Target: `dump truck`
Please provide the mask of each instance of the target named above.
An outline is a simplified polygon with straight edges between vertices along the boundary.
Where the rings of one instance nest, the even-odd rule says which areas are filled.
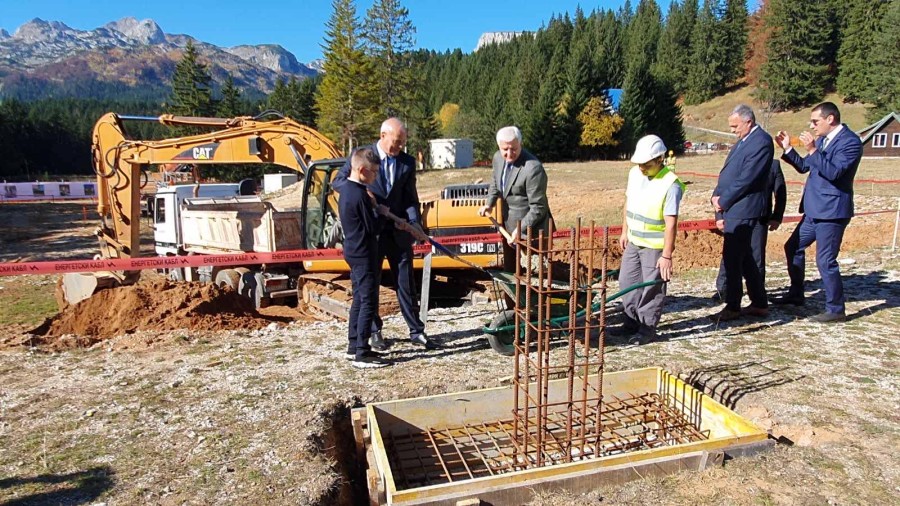
[[[152,202],[156,254],[169,256],[340,247],[342,238],[337,212],[339,195],[330,184],[346,160],[330,140],[317,131],[278,114],[271,116],[224,118],[126,116],[108,112],[94,126],[92,141],[93,162],[98,184],[98,208],[101,222],[96,232],[101,250],[96,258],[112,259],[142,257],[139,229],[142,184],[150,179],[147,174],[151,167],[190,163],[199,174],[205,166],[229,164],[267,164],[294,171],[301,177],[299,201],[279,210],[253,192],[231,189],[236,195],[207,195],[196,182],[159,189]],[[349,306],[349,266],[341,259],[286,264],[254,265],[174,270],[168,273],[174,279],[208,281],[230,286],[254,300],[258,307],[293,296],[322,313],[345,317]],[[495,234],[489,219],[477,216],[477,210],[486,199],[487,185],[458,185],[444,189],[438,198],[422,201],[422,220],[426,230],[432,237]],[[134,283],[139,279],[140,271],[64,274],[60,287],[64,300],[72,305],[102,288]],[[131,139],[126,129],[126,122],[153,121],[174,127],[209,128],[209,132],[158,140]],[[439,252],[432,254],[432,271],[435,276],[469,285],[481,276],[469,266]],[[489,240],[450,246],[467,261],[486,267],[497,264],[499,243]],[[421,254],[414,262],[415,269],[423,266]]]

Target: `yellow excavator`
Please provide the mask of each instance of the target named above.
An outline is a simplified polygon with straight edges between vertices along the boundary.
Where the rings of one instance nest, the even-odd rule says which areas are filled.
[[[150,206],[155,232],[155,253],[165,255],[212,254],[340,247],[342,239],[337,212],[338,193],[331,188],[331,181],[347,159],[325,135],[274,112],[255,117],[211,118],[164,115],[155,117],[106,114],[95,124],[92,141],[92,157],[98,185],[98,212],[102,221],[96,231],[101,249],[96,258],[110,259],[142,257],[140,245],[141,188],[148,182],[151,168],[182,164],[193,166],[195,173],[210,165],[241,164],[272,164],[298,173],[303,190],[299,200],[286,209],[277,209],[253,191],[246,191],[246,185],[201,185],[196,183],[159,190]],[[304,263],[201,268],[169,272],[171,278],[214,282],[230,286],[255,300],[257,307],[263,307],[280,298],[297,297],[300,302],[332,316],[345,316],[349,305],[348,266],[342,260],[311,260]],[[486,185],[456,185],[445,188],[437,199],[422,202],[422,219],[427,233],[433,237],[496,233],[488,219],[476,215],[486,196]],[[61,282],[61,298],[70,305],[93,295],[98,289],[135,283],[139,279],[140,271],[65,274]],[[130,139],[125,123],[149,121],[175,127],[208,128],[209,132],[159,140]],[[431,272],[444,280],[457,278],[469,286],[481,276],[470,266],[438,251],[432,254]],[[468,262],[484,267],[497,264],[498,242],[477,241],[449,246],[454,253]],[[413,265],[421,270],[423,255],[418,255]],[[163,230],[174,232],[162,240]]]

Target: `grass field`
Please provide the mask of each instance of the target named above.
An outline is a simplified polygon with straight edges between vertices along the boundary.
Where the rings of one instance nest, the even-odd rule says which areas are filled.
[[[250,504],[353,505],[362,503],[361,482],[354,472],[353,444],[349,436],[349,408],[370,402],[500,386],[514,373],[512,361],[491,351],[481,329],[497,312],[493,305],[478,305],[429,311],[428,332],[446,343],[442,350],[427,352],[405,343],[405,325],[398,314],[385,317],[385,335],[397,340],[389,355],[396,365],[386,370],[359,371],[344,360],[346,326],[339,322],[295,323],[252,331],[240,329],[210,333],[140,331],[84,348],[55,352],[21,346],[0,348],[0,504]],[[637,346],[609,339],[604,366],[610,371],[660,365],[770,432],[779,443],[769,452],[728,462],[722,467],[611,486],[602,484],[588,494],[539,494],[530,504],[537,506],[616,504],[707,505],[900,504],[900,464],[896,457],[900,431],[900,357],[896,345],[900,316],[900,255],[888,248],[894,219],[893,214],[854,219],[841,257],[850,321],[829,327],[806,319],[820,310],[825,298],[811,257],[807,269],[807,307],[774,308],[767,318],[721,323],[708,318],[721,307],[710,300],[715,268],[678,272],[670,284],[660,329],[663,341]],[[547,164],[551,208],[564,227],[580,216],[604,224],[619,224],[627,162]],[[0,278],[0,344],[53,314],[53,276]],[[677,166],[689,183],[684,205],[685,219],[708,218],[713,177],[719,171],[725,155],[679,159]],[[80,208],[59,218],[56,206],[36,209],[0,205],[0,221],[8,225],[27,215],[32,233],[42,217],[72,224],[72,233],[90,244],[90,227],[80,223]],[[436,193],[443,185],[489,178],[489,168],[426,172],[420,176],[420,193]],[[859,185],[856,202],[858,210],[896,209],[897,185]],[[788,284],[784,261],[778,254],[769,257],[768,288],[776,293]],[[864,161],[859,178],[892,179],[892,162]],[[776,254],[792,227],[784,227],[769,237]],[[789,215],[796,207],[801,185],[789,186]],[[51,237],[18,237],[36,244],[62,240],[56,229]],[[39,254],[65,258],[65,241]],[[17,257],[23,254],[4,242],[0,254]],[[565,347],[554,347],[553,360],[564,360]],[[788,179],[798,183],[804,178],[789,172]],[[675,255],[691,255],[684,247]]]

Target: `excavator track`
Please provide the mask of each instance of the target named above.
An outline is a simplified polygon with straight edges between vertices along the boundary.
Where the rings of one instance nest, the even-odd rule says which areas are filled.
[[[349,317],[349,313],[352,300],[351,282],[347,274],[331,273],[309,273],[299,276],[297,285],[299,308],[303,311],[324,320],[332,320],[336,318],[346,321]],[[378,310],[380,315],[392,314],[398,311],[399,307],[394,293],[390,288],[380,287],[379,306]]]

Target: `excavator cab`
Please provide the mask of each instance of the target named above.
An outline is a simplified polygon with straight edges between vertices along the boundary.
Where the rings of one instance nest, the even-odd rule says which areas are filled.
[[[340,158],[314,162],[308,167],[304,181],[303,200],[301,205],[304,211],[301,215],[302,242],[307,249],[332,248],[343,242],[343,234],[338,216],[337,195],[331,184],[340,169],[346,162],[346,158]]]

